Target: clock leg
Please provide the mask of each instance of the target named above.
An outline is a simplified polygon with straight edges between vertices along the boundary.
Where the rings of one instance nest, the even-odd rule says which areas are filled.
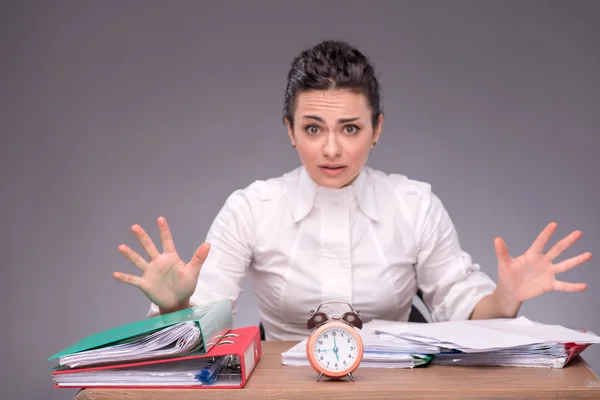
[[[320,373],[317,378],[316,380],[318,383],[324,374],[322,373]]]
[[[350,373],[348,373],[348,375],[351,380],[351,381],[355,381],[355,380],[352,374]]]

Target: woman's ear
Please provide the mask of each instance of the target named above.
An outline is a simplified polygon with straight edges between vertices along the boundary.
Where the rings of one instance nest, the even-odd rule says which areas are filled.
[[[383,119],[384,121],[383,113],[380,113],[377,120],[377,124],[374,126],[373,133],[373,139],[371,147],[375,146],[379,140],[382,131]]]
[[[284,123],[285,123],[287,129],[288,135],[291,141],[292,147],[296,147],[295,139],[293,129],[292,123],[290,122],[289,118],[285,117],[284,119]]]

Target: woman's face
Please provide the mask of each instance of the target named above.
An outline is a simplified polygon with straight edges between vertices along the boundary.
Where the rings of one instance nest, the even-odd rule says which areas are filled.
[[[346,89],[336,89],[332,90],[317,90],[298,93],[296,98],[293,128],[286,119],[289,137],[299,154],[302,163],[314,181],[323,186],[333,188],[339,188],[351,184],[367,161],[369,152],[379,137],[383,120],[381,115],[377,127],[373,130],[371,109],[365,96]]]

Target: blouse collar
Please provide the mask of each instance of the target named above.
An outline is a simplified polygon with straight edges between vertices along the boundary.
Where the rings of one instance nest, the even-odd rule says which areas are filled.
[[[340,206],[350,206],[355,199],[361,210],[370,218],[375,221],[379,221],[379,216],[376,209],[375,196],[375,186],[373,181],[373,177],[369,172],[368,167],[363,167],[354,182],[346,187],[337,189],[324,187],[317,184],[310,176],[304,167],[302,166],[287,175],[288,187],[293,195],[293,214],[295,222],[302,220],[317,203],[321,204],[324,202],[330,204],[337,204]]]

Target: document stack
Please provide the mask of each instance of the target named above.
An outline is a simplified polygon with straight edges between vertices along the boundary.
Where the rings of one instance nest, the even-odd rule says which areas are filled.
[[[600,337],[592,333],[570,329],[557,325],[548,325],[532,321],[523,316],[515,319],[470,320],[427,323],[399,322],[380,320],[375,320],[365,323],[360,333],[364,343],[364,354],[361,367],[396,368],[410,368],[432,364],[449,365],[483,365],[492,366],[562,368],[591,344],[600,343]],[[281,362],[285,365],[308,366],[305,339],[282,354]]]
[[[85,338],[72,346],[52,356],[49,360],[58,359],[58,365],[51,371],[55,387],[85,388],[100,387],[207,388],[230,388],[243,387],[261,355],[260,333],[258,327],[232,329],[232,310],[230,301],[223,300],[182,310],[172,313],[145,319],[103,331]]]
[[[363,341],[364,354],[360,367],[388,368],[412,368],[426,365],[433,357],[428,354],[439,352],[439,347],[426,344],[418,344],[411,342],[407,342],[393,335],[376,335],[368,330],[363,329],[360,333]],[[281,361],[283,365],[296,366],[310,366],[306,354],[306,338],[282,354]]]
[[[592,333],[569,329],[558,325],[548,325],[532,321],[523,316],[515,319],[503,319],[456,321],[432,323],[395,323],[387,321],[372,321],[366,325],[377,337],[384,338],[394,337],[406,343],[412,343],[417,349],[427,345],[437,347],[438,351],[430,354],[434,357],[430,364],[457,365],[481,365],[523,367],[562,368],[591,344],[600,343],[600,337]]]

